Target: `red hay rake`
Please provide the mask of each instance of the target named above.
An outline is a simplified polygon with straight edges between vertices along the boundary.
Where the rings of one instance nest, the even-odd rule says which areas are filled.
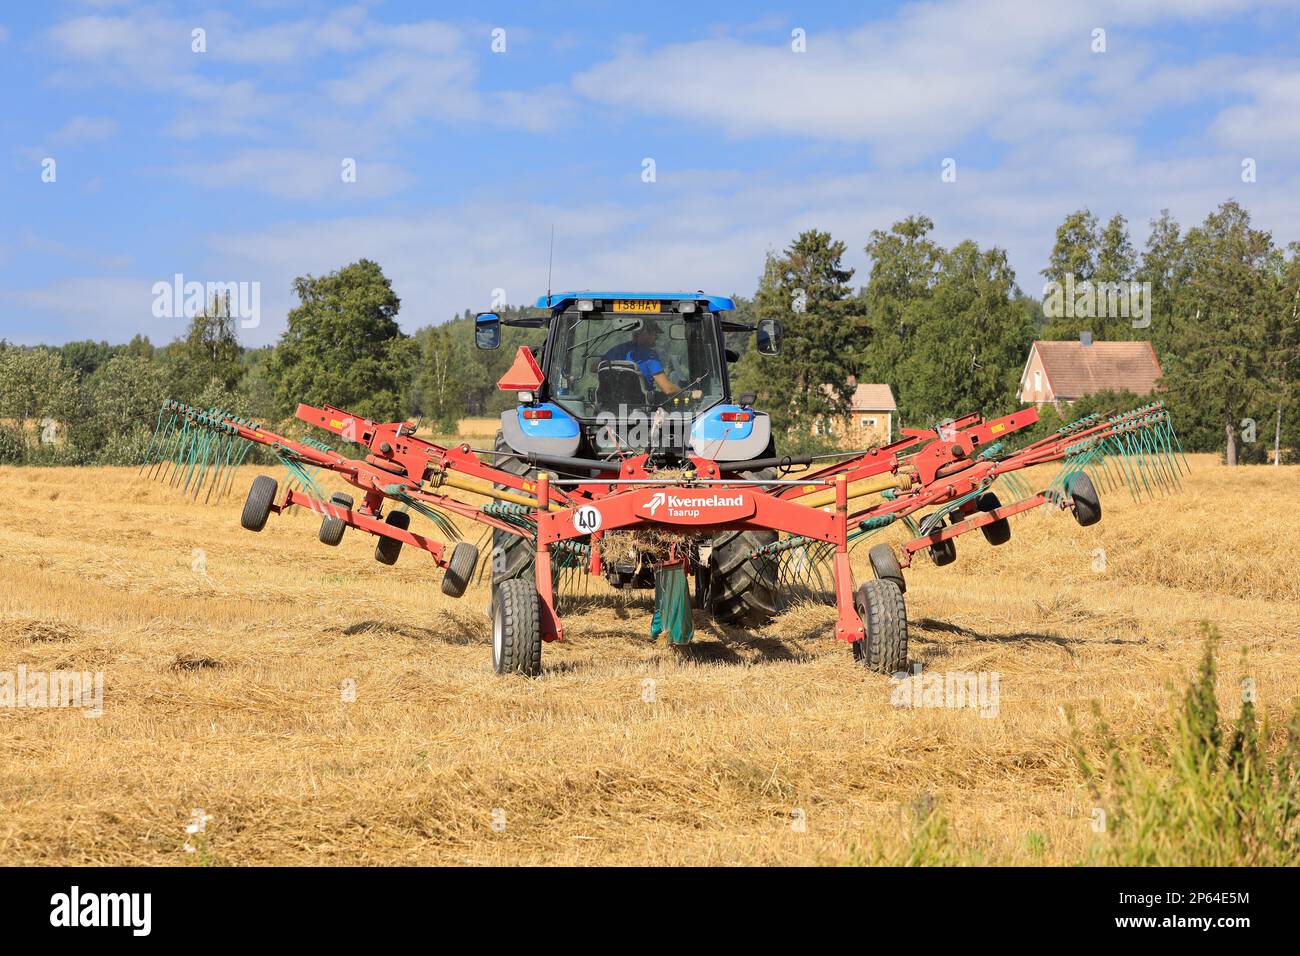
[[[475,521],[490,531],[523,538],[535,552],[534,574],[493,585],[493,659],[498,672],[539,673],[542,643],[565,639],[556,599],[560,571],[602,575],[602,544],[611,533],[659,531],[676,536],[655,571],[694,572],[697,607],[713,601],[703,541],[729,530],[778,532],[778,538],[750,553],[783,588],[821,588],[837,606],[835,637],[852,645],[855,658],[873,670],[894,674],[908,665],[904,570],[922,550],[939,566],[956,560],[955,538],[977,529],[994,545],[1010,539],[1009,518],[1035,508],[1067,509],[1086,527],[1102,517],[1097,488],[1127,484],[1135,495],[1175,488],[1187,464],[1163,404],[1156,402],[1115,417],[1089,416],[1016,451],[1005,447],[1008,436],[1038,422],[1033,407],[989,421],[974,413],[927,430],[904,429],[902,439],[829,465],[792,457],[720,462],[691,456],[667,472],[646,453],[602,462],[446,447],[418,438],[410,422],[377,423],[329,406],[298,405],[296,417],[364,448],[364,457],[352,458],[314,440],[296,441],[237,416],[166,401],[145,468],[194,495],[223,493],[251,443],[266,446],[290,472],[285,490],[269,475],[255,478],[240,521],[247,530],[261,531],[270,515],[298,506],[321,514],[320,540],[337,545],[348,527],[377,536],[376,560],[392,565],[404,546],[426,552],[443,571],[442,592],[459,598],[474,577],[480,550],[460,537],[452,517]],[[898,549],[878,543],[868,553],[875,578],[854,586],[849,549],[900,520],[912,534]],[[1061,466],[1046,488],[1031,492],[1014,473],[1051,462]],[[344,493],[327,498],[315,480],[321,471],[332,471],[360,491],[360,504]],[[535,479],[514,474],[481,458],[508,453],[541,470]],[[440,536],[419,534],[408,528],[412,510],[431,519]],[[654,631],[675,610],[660,599]],[[1016,498],[1005,505],[993,488],[999,483]],[[778,477],[743,477],[764,469]],[[683,640],[691,636],[687,609]]]

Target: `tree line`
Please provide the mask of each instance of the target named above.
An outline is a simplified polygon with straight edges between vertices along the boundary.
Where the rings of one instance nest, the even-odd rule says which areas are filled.
[[[791,450],[815,446],[812,421],[846,412],[853,378],[892,385],[902,424],[924,428],[971,410],[997,416],[1016,409],[1020,376],[1034,338],[1075,338],[1086,330],[1099,340],[1151,340],[1164,367],[1164,394],[1187,450],[1219,450],[1230,463],[1265,460],[1270,446],[1300,447],[1300,426],[1294,414],[1300,335],[1300,247],[1277,248],[1268,232],[1252,228],[1248,210],[1229,200],[1186,231],[1166,212],[1153,221],[1144,250],[1134,249],[1122,214],[1101,223],[1087,208],[1070,213],[1057,229],[1041,296],[1022,291],[1004,250],[965,240],[947,249],[933,238],[934,222],[920,214],[869,233],[863,246],[871,264],[864,284],[855,287],[845,242],[817,229],[804,231],[782,250],[768,253],[753,297],[736,296],[738,319],[779,318],[787,330],[781,355],[761,356],[744,335],[730,334],[728,345],[741,355],[732,370],[734,392],[754,391]],[[296,403],[331,404],[377,420],[417,419],[444,434],[465,416],[496,415],[514,399],[494,388],[520,344],[537,344],[538,332],[506,327],[499,351],[476,351],[470,310],[405,335],[397,323],[401,302],[378,264],[365,258],[324,276],[300,276],[292,284],[298,301],[274,347],[242,348],[236,322],[217,300],[191,319],[185,335],[158,347],[140,334],[124,345],[82,340],[57,347],[0,345],[0,464],[132,464],[142,459],[163,398],[222,408],[297,435],[310,429],[291,419]],[[1060,413],[1045,406],[1039,433],[1091,411],[1111,412],[1141,402],[1135,395],[1093,395]],[[1135,308],[1116,315],[1115,289],[1138,291]],[[1079,308],[1060,309],[1062,289],[1079,296]],[[528,307],[507,307],[505,318],[536,313]]]

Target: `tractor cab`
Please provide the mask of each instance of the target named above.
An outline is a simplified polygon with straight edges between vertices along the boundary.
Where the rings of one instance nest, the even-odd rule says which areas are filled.
[[[750,396],[736,404],[731,393],[727,364],[739,356],[724,345],[726,332],[758,332],[757,350],[770,355],[777,350],[781,324],[770,319],[753,326],[726,317],[735,308],[732,299],[698,293],[628,293],[572,292],[540,297],[537,304],[545,315],[504,321],[493,312],[476,318],[476,343],[481,349],[498,347],[500,324],[546,328],[545,344],[540,350],[523,347],[499,387],[519,392],[518,407],[502,414],[502,432],[506,444],[515,451],[600,459],[648,451],[690,454],[722,460],[742,460],[762,456],[772,445],[767,415],[753,410]]]

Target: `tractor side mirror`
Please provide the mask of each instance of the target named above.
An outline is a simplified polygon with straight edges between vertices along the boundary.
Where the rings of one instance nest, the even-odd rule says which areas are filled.
[[[481,350],[494,350],[500,346],[500,330],[501,324],[499,315],[495,313],[480,313],[475,316],[475,346]]]
[[[783,325],[781,321],[776,319],[761,319],[758,324],[757,331],[756,346],[759,353],[766,355],[773,355],[778,354],[783,333]]]

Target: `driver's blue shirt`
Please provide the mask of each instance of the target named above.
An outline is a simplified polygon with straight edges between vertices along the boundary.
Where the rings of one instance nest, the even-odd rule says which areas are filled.
[[[647,387],[652,388],[654,384],[654,376],[665,371],[657,349],[637,345],[633,340],[611,348],[604,356],[604,360],[617,361],[630,361],[636,363],[646,383]]]

